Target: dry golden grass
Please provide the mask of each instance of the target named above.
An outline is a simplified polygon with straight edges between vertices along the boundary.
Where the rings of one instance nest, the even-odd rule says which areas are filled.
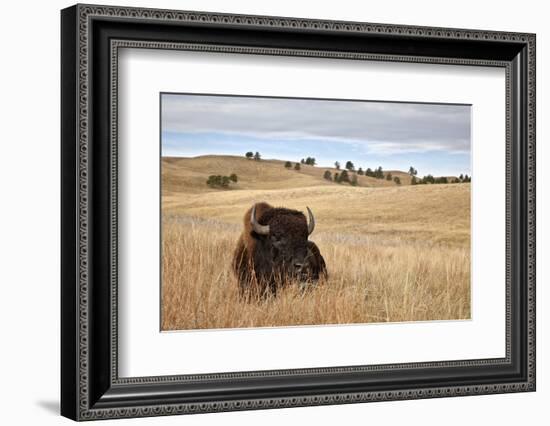
[[[178,183],[183,175],[192,178],[194,174],[177,166],[171,171],[163,167],[162,286],[162,330],[169,330],[382,322],[463,319],[470,318],[470,184],[366,187],[326,184],[314,176],[305,176],[316,180],[289,185],[286,178],[275,185],[272,179],[253,181],[253,175],[240,170],[243,180],[241,190],[207,190],[201,178],[202,187]],[[317,225],[311,239],[317,243],[327,263],[329,279],[304,292],[293,286],[285,288],[275,297],[250,303],[239,299],[237,283],[231,269],[232,253],[241,230],[243,213],[257,201],[303,210],[308,205],[315,214]]]
[[[340,171],[333,168],[317,167],[301,164],[301,170],[288,169],[284,167],[285,161],[277,160],[265,160],[257,161],[235,156],[217,156],[211,155],[191,158],[164,157],[162,161],[162,173],[163,191],[167,193],[183,191],[187,193],[203,193],[214,190],[209,189],[204,185],[209,175],[216,174],[229,175],[236,172],[240,179],[236,185],[231,185],[235,189],[280,189],[299,188],[313,186],[340,186],[323,178],[324,171],[329,170],[333,174]],[[357,175],[359,187],[393,187],[397,185],[392,181]],[[389,171],[394,176],[399,176],[403,184],[410,184],[410,175],[399,171]]]

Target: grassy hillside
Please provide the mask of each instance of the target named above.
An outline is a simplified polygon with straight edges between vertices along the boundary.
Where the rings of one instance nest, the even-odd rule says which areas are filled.
[[[367,235],[398,236],[402,239],[425,240],[432,243],[441,242],[464,244],[469,238],[470,200],[470,184],[444,185],[426,185],[383,188],[365,188],[329,184],[329,185],[287,189],[224,191],[222,190],[191,194],[171,193],[163,196],[163,214],[206,218],[229,224],[240,225],[245,211],[255,202],[265,201],[275,206],[283,206],[303,211],[309,206],[314,212],[317,222],[317,231],[322,232],[326,231]]]
[[[297,188],[322,185],[340,185],[322,178],[326,170],[331,171],[332,175],[340,171],[334,168],[327,168],[302,164],[300,170],[288,169],[284,167],[285,161],[277,160],[266,160],[256,161],[237,156],[215,156],[211,155],[191,158],[171,157],[162,157],[162,177],[163,189],[164,193],[177,192],[203,192],[208,189],[205,183],[209,175],[217,174],[226,175],[236,172],[240,181],[231,187],[235,189],[268,189]],[[357,175],[359,187],[392,187],[397,185],[392,181]],[[410,177],[407,173],[389,170],[392,176],[398,176],[404,185],[410,184]]]
[[[461,319],[470,317],[470,184],[428,185],[397,185],[392,182],[359,176],[359,187],[329,182],[321,177],[326,169],[303,165],[301,171],[286,170],[283,162],[275,160],[254,161],[239,157],[209,156],[190,159],[164,158],[162,164],[162,254],[162,330],[204,328],[279,326],[305,324],[332,324],[395,321]],[[310,238],[318,244],[327,264],[329,279],[304,294],[295,287],[287,288],[275,298],[248,304],[239,299],[236,281],[230,266],[233,249],[242,228],[242,216],[252,204],[260,201],[305,211],[308,205],[316,216],[316,229]],[[239,181],[232,190],[209,189],[205,183],[208,175],[237,173]]]

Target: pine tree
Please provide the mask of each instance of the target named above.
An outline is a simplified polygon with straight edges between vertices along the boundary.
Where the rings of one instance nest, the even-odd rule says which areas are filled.
[[[341,173],[339,178],[339,182],[348,182],[349,184],[350,180],[349,175],[347,170],[343,170]]]
[[[435,182],[435,178],[431,175],[430,174],[425,176],[422,179],[422,183],[426,183],[434,184]]]
[[[315,158],[311,157],[307,157],[305,161],[305,164],[313,166],[317,163],[316,162]]]

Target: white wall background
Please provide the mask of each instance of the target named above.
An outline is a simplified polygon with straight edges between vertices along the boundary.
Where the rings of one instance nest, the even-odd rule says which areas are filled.
[[[65,1],[53,0],[48,2],[28,1],[3,4],[1,30],[0,100],[2,121],[0,127],[0,184],[2,200],[0,207],[0,325],[0,395],[2,424],[69,424],[68,420],[58,416],[59,392],[59,183],[59,80],[59,10],[73,3]],[[345,0],[328,2],[284,0],[255,2],[250,0],[210,0],[112,1],[104,0],[102,4],[119,4],[137,6],[391,23],[533,32],[537,33],[538,179],[538,294],[538,389],[536,393],[347,405],[148,419],[118,420],[119,424],[177,424],[206,425],[223,423],[244,425],[293,423],[332,424],[370,423],[420,425],[468,425],[488,422],[501,425],[544,424],[550,399],[550,359],[549,354],[550,316],[545,312],[550,303],[547,285],[549,280],[550,230],[545,218],[550,217],[550,168],[544,167],[550,160],[550,148],[546,142],[550,128],[545,119],[550,113],[548,79],[550,75],[550,35],[544,3],[536,0],[512,1],[463,1],[450,3],[424,0],[408,1],[364,2]]]

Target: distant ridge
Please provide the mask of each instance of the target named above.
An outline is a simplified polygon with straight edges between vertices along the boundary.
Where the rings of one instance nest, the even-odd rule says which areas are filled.
[[[284,167],[286,160],[270,159],[264,159],[257,161],[238,156],[226,155],[203,155],[195,157],[162,157],[162,190],[168,192],[203,192],[208,189],[206,182],[209,175],[228,175],[234,172],[238,177],[238,184],[231,185],[233,189],[288,189],[304,187],[335,185],[342,185],[349,186],[348,182],[340,184],[323,178],[325,171],[330,171],[332,176],[343,171],[335,168],[314,166],[300,164],[300,170],[294,170],[295,162],[291,162],[293,167],[289,169]],[[357,175],[357,187],[391,187],[398,186],[395,182],[347,172],[351,175]],[[393,177],[399,177],[402,185],[410,185],[411,178],[408,173],[395,170],[388,170],[383,173],[391,173]]]

